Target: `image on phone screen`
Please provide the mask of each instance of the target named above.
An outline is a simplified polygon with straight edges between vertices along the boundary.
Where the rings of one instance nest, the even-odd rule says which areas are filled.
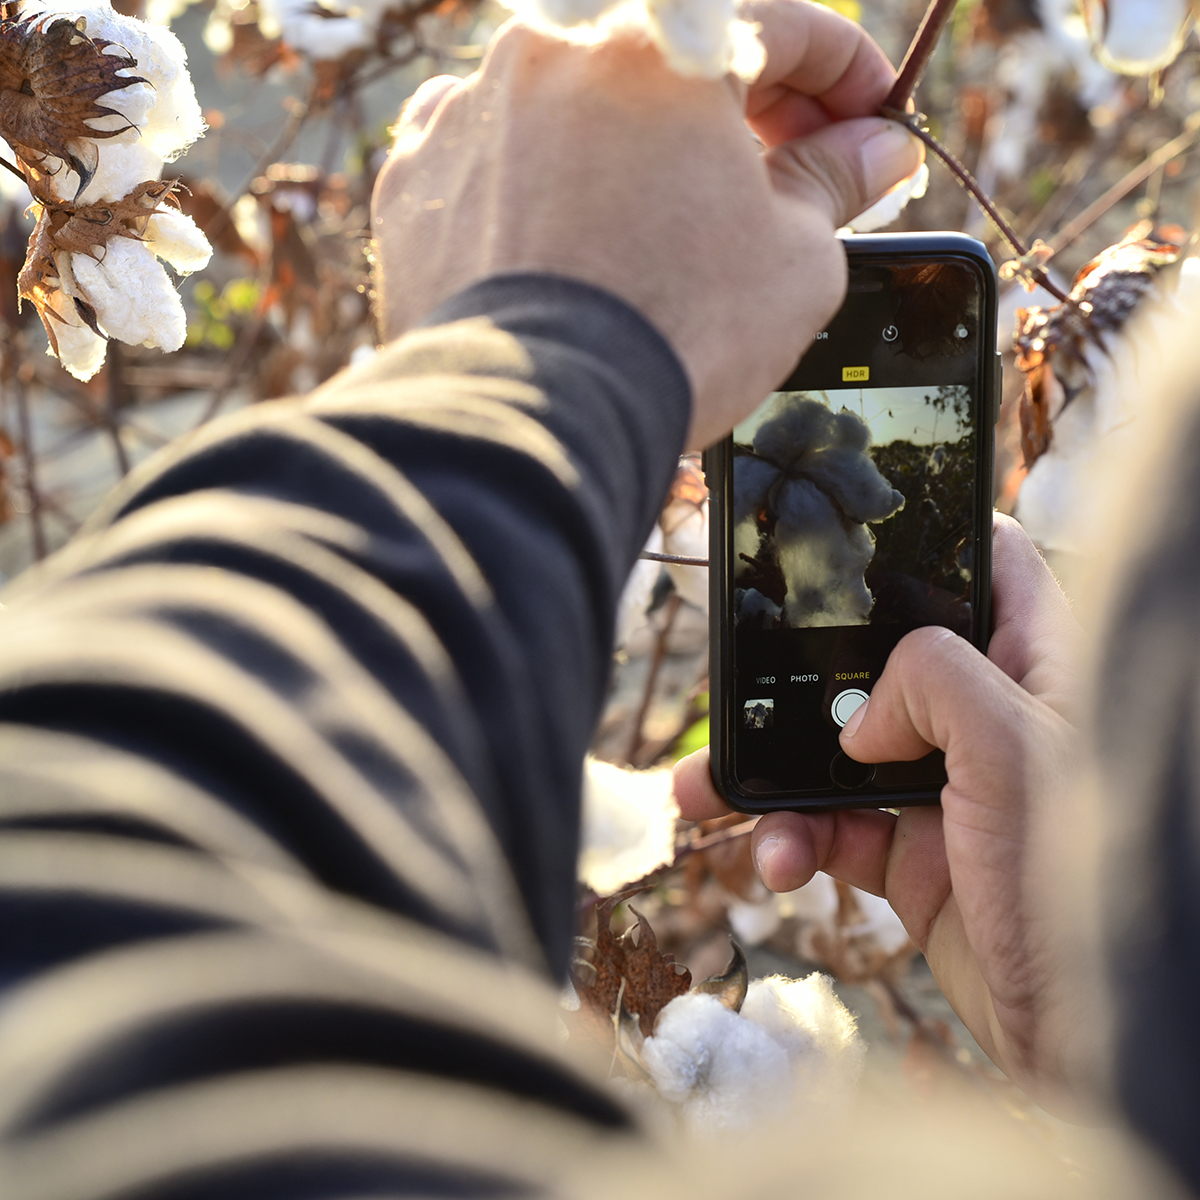
[[[733,778],[745,796],[937,788],[944,777],[941,756],[864,768],[841,753],[837,734],[871,692],[893,647],[909,630],[936,624],[977,640],[981,538],[990,537],[990,475],[980,437],[990,434],[990,394],[984,404],[984,368],[991,369],[992,347],[980,344],[984,273],[972,263],[902,264],[852,263],[847,302],[786,382],[735,429],[727,450],[725,612],[733,644],[730,719]]]

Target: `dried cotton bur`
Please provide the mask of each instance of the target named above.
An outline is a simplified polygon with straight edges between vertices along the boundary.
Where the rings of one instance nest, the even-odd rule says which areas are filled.
[[[572,976],[580,1004],[572,1019],[572,1036],[599,1038],[610,1050],[615,1071],[643,1096],[666,1104],[686,1131],[697,1134],[752,1126],[842,1104],[850,1098],[861,1074],[865,1050],[853,1018],[833,992],[829,979],[815,973],[803,981],[775,977],[750,983],[745,957],[735,943],[728,969],[692,987],[690,974],[659,949],[651,923],[634,909],[635,924],[618,936],[609,927],[616,907],[636,893],[636,889],[610,897],[597,907],[596,939],[583,942],[589,957],[577,958]]]
[[[1153,394],[1148,375],[1178,347],[1193,339],[1200,316],[1200,262],[1184,255],[1185,233],[1177,228],[1153,229],[1147,221],[1132,228],[1123,239],[1086,264],[1077,275],[1067,304],[1018,310],[1015,347],[1025,386],[1020,402],[1021,445],[1028,473],[1021,486],[1015,513],[1042,550],[1078,557],[1087,554],[1090,516],[1097,490],[1104,488],[1104,463],[1118,462],[1136,435],[1137,421]]]
[[[108,338],[173,352],[185,342],[186,321],[182,302],[162,263],[185,275],[206,266],[212,252],[206,238],[174,201],[175,182],[160,180],[164,164],[174,160],[205,130],[180,41],[167,29],[116,13],[108,4],[66,5],[29,3],[0,5],[0,129],[31,192],[36,225],[18,282],[19,298],[33,304],[46,329],[51,350],[78,379],[90,379],[102,366]]]

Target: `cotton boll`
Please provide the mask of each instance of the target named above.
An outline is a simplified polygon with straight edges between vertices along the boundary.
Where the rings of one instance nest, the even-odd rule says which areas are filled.
[[[80,195],[78,203],[89,205],[120,200],[126,196],[140,183],[160,178],[163,160],[154,150],[141,140],[129,142],[105,142],[98,158],[96,173],[86,189]],[[53,178],[52,183],[60,199],[71,200],[74,194],[75,183],[60,185],[58,180],[69,174],[65,171]],[[70,179],[75,180],[74,173],[70,174]]]
[[[64,368],[77,379],[85,382],[93,377],[103,365],[108,342],[86,326],[78,323],[72,300],[60,291],[51,303],[64,319],[53,322],[54,337],[57,342],[59,360]]]
[[[96,310],[100,325],[109,335],[129,344],[161,348],[168,351],[180,349],[186,334],[186,318],[181,300],[152,252],[138,240],[117,237],[110,242],[102,263],[81,255],[73,255],[73,264],[76,282]]]
[[[1148,75],[1169,65],[1181,50],[1189,24],[1190,6],[1187,0],[1086,0],[1083,7],[1097,60],[1112,70],[1127,75]]]
[[[1042,550],[1078,558],[1088,554],[1096,538],[1091,522],[1098,497],[1111,485],[1105,473],[1136,447],[1148,380],[1172,350],[1193,340],[1200,317],[1200,259],[1186,258],[1176,272],[1160,274],[1120,334],[1106,337],[1107,352],[1088,347],[1087,360],[1093,384],[1079,393],[1054,421],[1054,435],[1048,450],[1033,465],[1021,486],[1015,515]]]
[[[831,921],[838,911],[839,903],[835,880],[823,872],[817,872],[809,882],[798,889],[778,895],[783,915],[807,921]]]
[[[157,257],[167,262],[179,272],[189,274],[202,269],[207,265],[213,253],[212,248],[205,236],[189,216],[174,208],[162,207],[151,217],[146,230],[145,243]]]
[[[796,627],[867,624],[874,601],[863,577],[874,553],[874,543],[864,526],[847,528],[835,503],[816,485],[802,478],[791,480],[780,490],[775,538],[788,591],[783,611],[789,624]]]
[[[734,895],[726,901],[726,914],[735,938],[741,946],[758,946],[775,933],[782,922],[784,915],[779,897],[760,885],[760,894],[749,900]]]
[[[630,771],[589,758],[585,762],[582,845],[577,868],[577,877],[599,895],[608,895],[675,859],[675,827],[680,813],[672,791],[670,770]]]
[[[904,497],[880,473],[871,458],[860,450],[840,447],[833,447],[816,454],[805,470],[806,476],[839,504],[847,517],[856,523],[878,522],[894,514],[904,506]]]
[[[787,1050],[761,1026],[726,1008],[714,995],[691,993],[676,998],[660,1012],[653,1036],[645,1040],[641,1053],[642,1063],[651,1076],[661,1096],[679,1106],[684,1122],[692,1132],[703,1133],[719,1129],[747,1128],[786,1110],[792,1099],[793,1077]]]
[[[185,70],[170,83],[163,86],[158,101],[148,115],[141,134],[149,146],[162,155],[165,162],[172,162],[205,133],[206,127],[190,76]]]
[[[374,42],[374,34],[362,21],[349,17],[323,17],[309,13],[298,13],[290,16],[283,25],[283,39],[294,49],[307,55],[315,61],[337,60],[353,50],[368,48]]]
[[[734,524],[752,521],[755,513],[762,507],[768,490],[778,477],[779,467],[771,462],[739,455],[734,471],[733,492]]]
[[[889,957],[897,953],[911,942],[906,929],[887,899],[852,887],[852,893],[864,919],[847,931],[852,937],[870,936],[882,951]]]
[[[802,980],[792,980],[778,975],[751,983],[741,1013],[744,1019],[762,1027],[787,1053],[798,1103],[807,1108],[832,1107],[845,1102],[861,1077],[866,1049],[853,1016],[836,995],[829,977],[816,972]]]
[[[646,8],[651,36],[672,68],[682,75],[715,78],[722,76],[729,70],[732,52],[727,30],[736,13],[731,0],[647,0]]]
[[[921,198],[926,194],[929,178],[928,164],[923,163],[914,174],[893,187],[871,206],[848,224],[849,228],[856,233],[866,233],[885,228],[897,220],[910,201]]]

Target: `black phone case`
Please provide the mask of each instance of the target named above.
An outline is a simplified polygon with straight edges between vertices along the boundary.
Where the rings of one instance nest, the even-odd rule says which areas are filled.
[[[733,642],[727,574],[730,568],[732,531],[728,517],[732,469],[732,436],[704,451],[703,464],[710,493],[710,694],[714,699],[710,716],[710,769],[717,789],[733,809],[757,815],[769,811],[823,811],[856,807],[885,808],[940,803],[940,788],[870,793],[839,790],[831,780],[829,793],[795,796],[750,797],[740,792],[731,779],[730,768],[734,727],[730,717],[730,697],[733,678]],[[982,243],[957,232],[844,235],[843,239],[849,261],[966,257],[981,264],[987,284],[982,298],[978,361],[978,383],[981,415],[990,413],[990,420],[979,420],[977,467],[979,482],[976,527],[980,531],[971,642],[985,652],[991,632],[991,539],[995,430],[1001,394],[1001,359],[996,348],[997,286],[995,266]]]

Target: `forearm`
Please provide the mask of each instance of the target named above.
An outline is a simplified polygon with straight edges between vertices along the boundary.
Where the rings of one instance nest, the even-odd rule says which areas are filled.
[[[124,747],[212,791],[328,885],[496,949],[513,933],[489,889],[510,870],[554,971],[561,974],[569,947],[580,762],[602,699],[616,597],[669,479],[687,420],[686,384],[672,354],[635,313],[600,293],[550,278],[483,283],[447,305],[431,326],[387,348],[364,370],[340,376],[307,400],[252,409],[172,452],[114,496],[85,537],[39,577],[10,593],[10,644],[30,651],[0,682],[0,718],[42,723]]]

